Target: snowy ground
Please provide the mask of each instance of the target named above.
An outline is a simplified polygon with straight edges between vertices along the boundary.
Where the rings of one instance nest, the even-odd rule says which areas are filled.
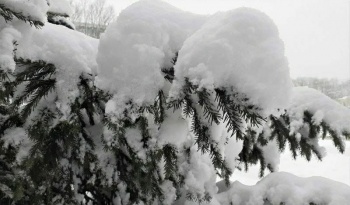
[[[347,143],[346,150],[344,154],[340,154],[337,150],[333,145],[332,141],[328,140],[323,140],[325,141],[320,141],[320,145],[325,147],[327,151],[327,156],[321,161],[317,160],[314,156],[310,162],[303,158],[299,158],[296,160],[293,159],[290,152],[287,151],[281,155],[281,160],[279,168],[279,171],[289,172],[300,177],[304,177],[317,176],[325,177],[345,184],[350,185],[350,141],[345,142]],[[237,180],[246,185],[254,185],[259,180],[258,176],[259,170],[259,166],[253,166],[246,174],[244,171],[240,171],[236,170],[233,175],[231,179],[233,181]]]

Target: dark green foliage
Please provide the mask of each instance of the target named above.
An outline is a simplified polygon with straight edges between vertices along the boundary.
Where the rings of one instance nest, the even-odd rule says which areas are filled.
[[[232,136],[235,134],[237,134],[236,136],[241,139],[242,135],[242,120],[240,113],[239,106],[235,103],[233,103],[230,95],[227,95],[225,90],[217,89],[216,90],[216,99],[219,103],[218,102],[218,107],[222,110],[224,114],[223,119],[227,124],[228,132],[231,132]],[[235,96],[233,96],[233,99],[235,99]]]
[[[201,107],[203,107],[204,113],[204,117],[210,121],[210,123],[214,122],[217,124],[219,124],[221,117],[219,112],[210,101],[210,98],[211,94],[204,88],[200,91],[198,91],[198,97],[199,101],[198,102]]]
[[[26,119],[35,108],[41,99],[46,96],[55,89],[56,80],[52,77],[55,75],[55,69],[54,65],[46,63],[42,61],[33,62],[28,60],[20,59],[15,59],[18,66],[23,68],[23,71],[19,71],[19,72],[15,74],[16,78],[15,83],[18,85],[25,84],[25,89],[23,93],[15,98],[14,102],[12,103],[13,107],[18,107],[25,104],[21,110],[20,114],[22,118]]]
[[[24,91],[11,102],[11,111],[7,113],[8,115],[0,125],[0,137],[8,129],[12,127],[22,127],[33,110],[37,112],[27,129],[28,136],[33,143],[30,151],[30,155],[19,165],[13,161],[7,165],[15,170],[25,170],[25,175],[13,177],[16,178],[24,177],[18,182],[12,182],[10,187],[14,193],[20,193],[11,199],[5,197],[1,202],[10,201],[16,201],[16,204],[37,204],[41,203],[48,204],[54,203],[54,200],[58,200],[67,204],[75,204],[71,186],[74,182],[72,181],[74,176],[82,181],[87,183],[82,186],[78,192],[84,195],[88,199],[87,191],[92,191],[85,178],[93,176],[90,169],[81,163],[81,159],[78,159],[79,151],[82,142],[93,149],[94,143],[87,128],[96,124],[94,114],[102,114],[104,111],[103,102],[108,96],[103,94],[91,85],[91,77],[87,76],[81,76],[78,87],[80,91],[80,97],[71,104],[71,115],[65,120],[58,119],[63,115],[58,109],[53,109],[48,103],[45,107],[38,111],[37,105],[40,101],[45,100],[46,96],[50,94],[55,95],[55,73],[56,69],[54,65],[41,61],[32,62],[28,60],[16,59],[18,67],[14,75],[15,79],[10,83],[15,86],[24,86]],[[89,152],[86,152],[84,158],[88,164],[98,159]],[[73,166],[81,166],[85,167],[81,173],[74,173]],[[70,165],[68,168],[58,163],[65,159]],[[43,193],[38,195],[38,191],[39,187],[44,188]],[[96,192],[96,198],[101,197],[101,193]],[[82,113],[84,112],[88,116],[86,121]],[[7,151],[2,146],[0,152]],[[19,192],[15,190],[23,190]]]

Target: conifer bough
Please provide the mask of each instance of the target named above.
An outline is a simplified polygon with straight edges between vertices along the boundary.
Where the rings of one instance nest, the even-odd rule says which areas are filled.
[[[73,30],[69,23],[53,20],[59,13],[51,13],[49,5],[59,2],[34,1],[33,6],[47,15],[49,23],[33,20],[22,7],[16,7],[4,0],[0,0],[0,41],[3,48],[0,52],[0,204],[190,204],[283,204],[293,201],[312,204],[342,204],[349,200],[349,187],[322,179],[302,179],[283,173],[270,174],[258,184],[250,188],[229,181],[235,169],[248,170],[251,165],[260,163],[260,177],[265,176],[266,169],[272,172],[278,171],[274,152],[283,152],[288,147],[294,158],[303,157],[310,161],[313,156],[321,160],[324,156],[324,149],[318,145],[318,138],[331,138],[341,154],[345,151],[344,139],[350,139],[350,111],[314,90],[306,88],[292,88],[287,62],[283,52],[283,44],[271,19],[259,11],[243,8],[208,17],[183,12],[163,2],[146,0],[135,3],[121,13],[116,22],[111,24],[100,40],[93,39]],[[308,196],[301,199],[291,191],[296,187],[292,182],[306,185]],[[322,182],[322,189],[331,191],[314,198],[316,191],[311,185]],[[29,27],[21,31],[18,20],[40,29]],[[277,195],[268,194],[279,186]],[[223,179],[225,186],[221,183],[215,184],[218,178]],[[61,12],[64,19],[68,12]],[[62,39],[70,41],[65,44]]]

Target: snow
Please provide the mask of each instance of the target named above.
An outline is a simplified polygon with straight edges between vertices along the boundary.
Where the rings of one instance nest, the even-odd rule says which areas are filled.
[[[79,94],[78,92],[77,85],[79,81],[79,76],[85,73],[91,73],[97,65],[95,58],[97,53],[98,40],[94,39],[83,34],[60,25],[48,24],[41,29],[37,29],[33,28],[28,25],[23,23],[22,25],[18,25],[17,28],[19,30],[23,37],[17,41],[18,43],[16,55],[24,59],[28,59],[33,61],[42,60],[48,63],[54,64],[56,68],[56,89],[58,97],[58,101],[56,103],[59,107],[64,115],[68,115],[69,113],[68,104]]]
[[[140,130],[136,129],[126,129],[125,132],[125,137],[128,142],[131,146],[131,147],[136,153],[139,158],[145,161],[146,161],[147,156],[146,151],[143,147],[142,136]]]
[[[210,195],[217,193],[217,188],[215,184],[216,178],[216,172],[211,161],[209,154],[202,154],[198,152],[198,148],[194,146],[191,149],[191,156],[189,162],[185,161],[180,166],[179,172],[185,176],[184,183],[185,181],[184,189],[190,192],[195,194],[196,197],[197,193],[200,197],[200,198],[204,197],[207,191]]]
[[[290,152],[287,151],[281,154],[281,159],[279,167],[280,172],[268,174],[262,179],[258,179],[259,171],[259,165],[251,166],[247,172],[235,170],[231,179],[233,182],[230,187],[226,187],[221,180],[218,184],[219,191],[215,198],[219,200],[221,204],[228,204],[228,201],[233,200],[235,205],[252,204],[257,205],[261,204],[270,205],[270,203],[263,203],[263,199],[268,198],[271,204],[280,204],[281,201],[286,202],[286,205],[293,205],[308,204],[312,201],[317,204],[336,204],[334,205],[346,204],[349,200],[350,186],[350,141],[346,141],[347,147],[346,152],[342,154],[335,148],[332,141],[327,139],[327,140],[320,141],[320,145],[325,147],[327,151],[327,155],[322,161],[312,160],[309,163],[306,159],[300,158],[294,160]]]
[[[302,178],[286,172],[279,172],[277,173],[272,173],[253,186],[248,186],[244,185],[239,182],[234,182],[228,191],[221,194],[218,197],[221,204],[228,204],[232,201],[234,204],[241,205],[251,204],[258,205],[263,205],[266,198],[271,204],[281,204],[282,201],[287,205],[293,205],[308,204],[312,202],[316,204],[325,204],[334,205],[347,204],[350,199],[350,186],[321,177],[316,177]]]
[[[42,107],[59,108],[63,114],[62,119],[70,115],[70,103],[80,95],[77,86],[81,74],[91,74],[96,77],[96,86],[114,96],[106,104],[106,115],[111,116],[113,121],[123,118],[126,110],[129,118],[134,122],[141,114],[149,120],[151,138],[148,149],[172,143],[179,151],[178,165],[180,174],[184,177],[184,189],[202,198],[208,193],[214,196],[210,204],[228,204],[232,201],[236,204],[263,204],[266,197],[272,204],[303,204],[311,202],[333,204],[346,204],[349,199],[350,188],[344,184],[318,177],[310,177],[305,175],[318,175],[317,172],[305,171],[305,165],[294,164],[290,155],[279,155],[275,140],[261,148],[266,161],[274,170],[289,171],[302,177],[280,172],[270,174],[254,186],[247,186],[236,181],[226,190],[216,186],[217,175],[210,155],[199,151],[190,127],[191,119],[183,115],[182,110],[167,110],[165,120],[160,127],[150,120],[151,116],[139,111],[140,106],[153,104],[160,89],[172,98],[179,98],[185,77],[201,89],[224,88],[247,96],[253,104],[259,106],[267,114],[274,113],[274,110],[287,108],[292,117],[293,130],[298,130],[302,124],[303,113],[306,109],[314,114],[313,123],[318,124],[325,121],[338,132],[348,131],[350,111],[314,90],[307,88],[292,88],[287,60],[284,54],[284,45],[272,20],[261,12],[247,8],[242,8],[209,16],[201,16],[182,11],[158,0],[143,0],[132,5],[121,13],[117,21],[110,25],[99,41],[62,26],[48,24],[39,30],[19,21],[14,21],[4,27],[5,22],[0,19],[0,66],[12,71],[16,68],[13,60],[14,40],[18,43],[16,56],[34,61],[41,60],[56,66],[56,92],[48,96],[38,104],[37,110]],[[100,173],[106,177],[100,183],[112,186],[119,182],[118,175],[115,169],[115,156],[103,149],[103,144],[100,138],[102,134],[107,146],[118,146],[114,133],[100,124],[89,128],[96,144],[94,152],[99,160],[97,164],[91,164],[90,169],[104,168]],[[241,177],[241,172],[235,170],[238,165],[236,159],[242,148],[242,141],[230,138],[223,123],[211,127],[212,140],[216,143],[223,157],[234,172],[233,179],[242,179],[243,183],[257,182],[257,178]],[[327,140],[324,149],[321,142],[317,139],[309,142],[324,154],[329,151],[325,161],[328,168],[327,177],[350,184],[348,169],[344,168],[349,155],[347,150],[344,157],[334,157]],[[8,129],[3,138],[5,144],[24,145],[18,156],[24,156],[28,153],[29,141],[23,128]],[[143,146],[140,130],[136,128],[127,128],[125,132],[126,141],[142,161],[147,159],[146,151]],[[37,13],[38,20],[46,7],[41,4],[45,1],[12,1],[0,0],[2,2],[28,14]],[[165,79],[160,69],[172,67],[171,60],[179,50],[179,54],[175,68],[175,80],[171,86]],[[176,191],[171,181],[164,181],[160,188],[165,192],[164,204],[171,204],[176,197]],[[68,13],[67,1],[51,1],[50,12]],[[114,199],[116,203],[127,203],[129,197],[124,184],[118,183],[119,195]],[[82,140],[78,158],[83,159],[85,154],[91,148]],[[74,187],[78,187],[81,182],[74,176]],[[184,155],[187,147],[190,151],[189,160]],[[256,129],[267,131],[267,124]],[[24,8],[34,4],[39,6],[34,9]],[[342,174],[334,174],[335,169],[343,170]],[[89,182],[94,183],[97,176],[92,176]],[[61,160],[61,166],[68,165],[67,161]],[[194,204],[185,199],[184,204]],[[23,91],[20,87],[15,94]],[[318,171],[323,170],[315,165]],[[253,172],[258,167],[252,167]]]
[[[161,188],[163,192],[163,193],[167,193],[164,200],[163,200],[162,204],[167,205],[172,205],[174,200],[176,199],[176,190],[173,185],[171,181],[167,180],[165,180],[161,186]]]
[[[350,187],[350,141],[346,141],[346,149],[344,154],[340,154],[338,149],[334,147],[333,142],[328,139],[324,140],[320,140],[319,145],[325,148],[327,155],[320,161],[313,157],[311,161],[299,157],[297,160],[293,160],[292,154],[288,151],[290,147],[286,146],[286,151],[281,154],[280,158],[279,171],[285,172],[289,172],[293,174],[301,177],[305,177],[320,176],[349,185]],[[236,170],[230,179],[233,181],[237,180],[244,184],[249,185],[253,185],[259,181],[259,165],[255,165],[248,168],[250,169],[247,172]]]
[[[4,143],[4,147],[8,148],[9,145],[11,145],[19,148],[16,157],[17,162],[21,162],[24,158],[28,156],[30,148],[33,146],[33,142],[29,139],[25,129],[24,128],[20,128],[16,127],[18,128],[13,128],[6,130],[4,134],[1,139]]]
[[[14,29],[10,26],[0,30],[0,68],[5,71],[9,71],[13,72],[15,69],[16,64],[13,58],[13,52],[15,48],[14,46],[14,42],[18,39],[20,38],[21,34],[15,29]]]
[[[19,42],[17,54],[20,57],[33,60],[42,60],[55,65],[60,69],[64,69],[67,74],[76,76],[75,72],[84,72],[91,73],[93,69],[97,66],[95,59],[94,59],[97,53],[98,40],[87,36],[79,32],[67,28],[63,26],[48,24],[41,29],[28,28],[28,25],[24,25],[18,29],[25,34]]]
[[[245,8],[240,8],[231,11],[217,14],[213,16],[197,31],[185,41],[183,46],[179,52],[178,62],[175,66],[175,72],[176,80],[172,87],[171,94],[171,98],[177,98],[182,94],[180,90],[186,77],[194,84],[211,90],[214,88],[229,88],[233,87],[234,91],[238,91],[250,98],[250,102],[267,110],[284,107],[288,102],[292,84],[289,75],[289,69],[286,57],[284,55],[284,46],[282,41],[279,37],[278,31],[275,25],[270,18],[263,13],[253,9]]]
[[[259,179],[259,165],[251,166],[247,172],[236,170],[230,179],[234,182],[227,188],[223,180],[217,183],[217,192],[209,204],[215,204],[228,205],[230,201],[235,205],[264,205],[279,204],[283,202],[287,205],[298,205],[303,204],[307,205],[311,202],[318,204],[341,205],[346,204],[350,199],[350,151],[349,149],[342,155],[333,145],[331,140],[322,140],[320,145],[325,147],[328,153],[321,163],[321,161],[313,160],[309,162],[301,158],[294,160],[290,152],[287,151],[282,153],[279,167],[280,172],[266,174],[263,179]],[[176,205],[191,204],[196,204],[186,200],[184,197],[175,203]],[[350,141],[346,142],[348,148],[350,147]],[[268,199],[269,202],[265,202],[264,199]]]
[[[243,141],[241,140],[237,140],[233,137],[228,136],[228,134],[222,138],[225,139],[226,139],[227,136],[229,139],[226,145],[227,146],[219,146],[223,148],[220,149],[224,149],[224,152],[223,156],[225,156],[225,160],[226,160],[228,165],[231,170],[235,170],[238,165],[237,161],[235,160],[237,159],[240,152],[242,151],[243,147]]]
[[[269,17],[255,9],[242,8],[209,16],[198,16],[181,11],[160,1],[143,0],[136,3],[124,10],[115,22],[110,25],[101,37],[97,55],[96,86],[107,91],[113,96],[106,106],[106,114],[115,122],[124,117],[134,120],[141,115],[147,115],[139,112],[139,107],[153,104],[160,90],[164,90],[166,97],[169,93],[169,99],[181,98],[181,89],[186,78],[200,89],[205,88],[210,91],[216,88],[223,88],[246,95],[252,104],[259,106],[266,114],[277,113],[276,110],[291,109],[293,129],[297,130],[303,118],[299,114],[308,109],[314,114],[313,122],[317,124],[326,119],[344,118],[350,114],[319,93],[311,92],[311,98],[307,97],[308,93],[297,88],[293,89],[289,74],[288,62],[284,53],[284,46],[275,25]],[[338,183],[321,178],[302,179],[286,173],[276,173],[269,176],[252,188],[235,182],[233,188],[214,196],[210,204],[228,204],[232,199],[238,204],[264,204],[264,196],[274,203],[284,202],[291,204],[299,204],[310,202],[340,203],[345,192],[337,192]],[[198,152],[198,147],[194,143],[195,136],[191,132],[189,120],[179,110],[174,113],[169,110],[163,123],[158,128],[150,119],[150,133],[156,140],[156,145],[160,146],[170,143],[180,150],[184,147],[190,147],[191,155],[189,162],[180,156],[179,163],[179,171],[184,177],[184,189],[201,197],[207,193],[216,194],[219,188],[214,185],[216,172],[208,155]],[[242,148],[242,141],[232,138],[226,142],[228,135],[222,123],[211,128],[212,139],[218,144],[218,149],[226,160],[230,168],[235,171],[233,177],[239,172],[235,170],[238,165],[236,159]],[[266,146],[261,148],[267,163],[275,170],[284,170],[284,155],[280,156],[276,142],[272,141]],[[141,159],[146,159],[140,143],[141,136],[138,129],[128,129],[126,133],[127,140]],[[175,80],[171,86],[165,81],[160,69],[171,67],[171,58],[179,51],[175,71]],[[174,197],[173,186],[167,182],[161,189],[170,191],[165,196],[169,204]],[[106,131],[104,136],[108,144],[113,144],[112,134]],[[325,151],[316,138],[312,144],[325,155]],[[256,129],[268,133],[267,124]],[[345,113],[342,117],[339,113],[329,111],[333,108]],[[348,121],[337,125],[338,129],[343,129]],[[326,189],[336,193],[327,198]],[[176,204],[192,204],[188,201],[181,200]],[[293,202],[300,192],[305,193],[298,199]],[[318,194],[323,194],[321,198],[314,198]],[[323,102],[317,103],[315,97]],[[320,191],[320,187],[325,189]]]
[[[166,114],[168,116],[164,121],[161,126],[159,132],[159,137],[158,141],[159,145],[171,144],[177,146],[175,147],[180,147],[191,137],[188,134],[190,129],[187,121],[185,121],[182,115],[181,111],[172,112],[172,110],[168,110]]]
[[[68,0],[49,0],[49,9],[48,11],[56,14],[65,15],[71,16],[73,14],[73,10],[71,6],[70,5]]]
[[[267,145],[265,146],[260,147],[263,153],[263,156],[267,165],[270,165],[271,167],[274,171],[278,171],[279,170],[280,158],[280,153],[277,145],[276,138],[275,140],[269,141]]]
[[[33,20],[44,22],[46,22],[46,15],[48,8],[48,6],[46,0],[0,0],[0,4],[5,5],[5,6],[13,11],[22,13],[25,16],[29,17]]]
[[[295,87],[293,90],[291,103],[287,111],[297,118],[302,119],[305,109],[314,114],[313,119],[313,123],[317,125],[323,120],[333,129],[340,134],[345,131],[350,133],[350,117],[350,109],[347,108],[316,90],[306,87]]]
[[[112,101],[108,105],[113,106],[112,104],[118,105],[119,109],[113,112],[117,117],[125,109],[121,105],[131,100],[134,104],[140,106],[154,102],[159,90],[164,86],[165,80],[161,72],[161,68],[170,66],[171,59],[175,56],[175,52],[179,51],[185,39],[195,31],[204,21],[205,17],[184,12],[161,1],[154,1],[146,0],[135,3],[121,12],[116,22],[112,23],[101,37],[97,60],[99,66],[98,73],[96,80],[96,85],[100,88],[110,92],[112,94],[118,93],[118,97],[114,97]]]

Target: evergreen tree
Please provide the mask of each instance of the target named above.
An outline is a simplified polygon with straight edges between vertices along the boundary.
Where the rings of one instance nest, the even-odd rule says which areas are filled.
[[[25,59],[17,55],[16,47],[17,43],[13,41],[12,57],[15,63],[15,69],[0,68],[0,204],[171,204],[174,200],[184,196],[188,199],[199,203],[211,201],[213,194],[210,190],[187,190],[186,172],[180,164],[186,164],[190,167],[197,156],[209,156],[213,170],[228,184],[233,171],[229,165],[211,131],[214,126],[225,125],[228,133],[227,141],[231,138],[243,141],[243,147],[238,156],[239,165],[243,165],[247,171],[252,164],[260,163],[262,177],[265,170],[275,171],[275,167],[266,160],[263,149],[270,141],[277,142],[279,151],[284,152],[287,142],[294,157],[303,156],[309,161],[313,155],[322,160],[322,153],[313,142],[320,134],[324,138],[329,135],[340,152],[344,152],[343,137],[350,139],[350,135],[347,131],[339,132],[327,119],[316,123],[317,113],[312,110],[304,110],[302,117],[289,110],[279,110],[279,114],[264,115],[262,108],[250,102],[248,96],[233,87],[215,87],[210,90],[202,87],[185,77],[176,76],[174,70],[178,57],[177,52],[168,64],[173,65],[162,69],[162,74],[168,85],[159,90],[153,102],[141,106],[131,99],[126,102],[120,118],[108,114],[106,105],[114,96],[110,93],[95,86],[95,77],[93,73],[83,72],[75,79],[76,93],[67,103],[67,109],[60,106],[60,78],[62,74],[59,66],[47,61]],[[177,115],[181,116],[191,124],[190,133],[195,136],[195,140],[180,148],[170,143],[157,144],[153,133],[154,129],[158,130],[165,126],[165,121]],[[40,28],[44,23],[33,19],[0,3],[0,14],[9,25],[15,18]],[[183,81],[179,96],[172,97],[166,87],[172,85],[175,80]],[[48,12],[48,21],[68,26],[60,21],[55,21],[56,14]],[[296,131],[291,119],[302,121]],[[8,143],[13,135],[21,142]],[[28,154],[21,160],[17,160],[26,149]],[[169,192],[173,192],[176,198],[169,198]]]

